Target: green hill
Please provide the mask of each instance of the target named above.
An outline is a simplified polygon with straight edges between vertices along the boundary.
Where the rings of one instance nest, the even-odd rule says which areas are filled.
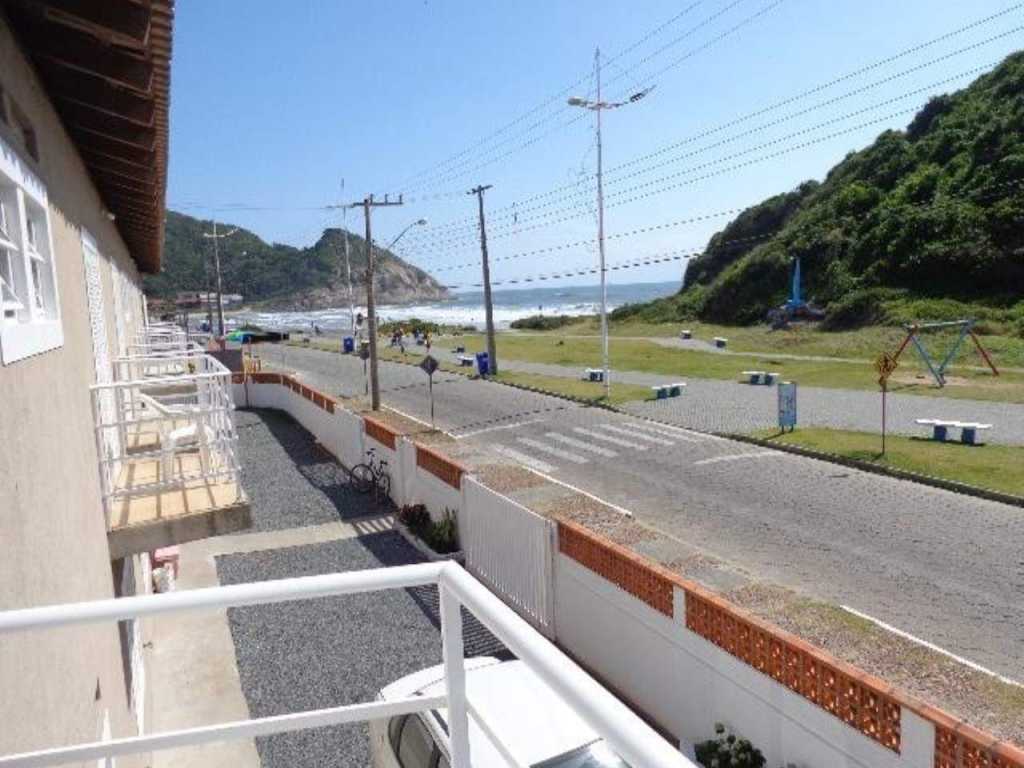
[[[235,234],[219,241],[224,292],[243,294],[247,303],[260,303],[277,308],[315,308],[346,305],[348,298],[344,269],[342,229],[327,229],[313,247],[301,248],[275,243],[269,245],[252,232],[240,228]],[[162,271],[146,278],[146,293],[159,298],[171,298],[179,291],[201,291],[206,289],[206,259],[212,264],[212,243],[201,234],[212,230],[212,223],[168,210]],[[405,262],[387,250],[375,248],[377,299],[385,304],[448,298],[448,291],[426,272]],[[349,233],[349,248],[353,282],[357,297],[361,296],[366,264],[366,251],[364,238]],[[220,232],[230,231],[234,225],[218,222]]]
[[[825,326],[836,328],[906,319],[904,315],[976,313],[997,315],[1024,325],[1024,55],[1019,51],[961,91],[933,98],[914,118],[905,131],[885,131],[868,148],[848,154],[821,182],[810,181],[748,209],[711,238],[704,253],[690,261],[682,290],[674,297],[618,309],[614,317],[657,322],[692,319],[735,324],[758,323],[787,297],[791,259],[801,256],[804,293],[829,310]]]

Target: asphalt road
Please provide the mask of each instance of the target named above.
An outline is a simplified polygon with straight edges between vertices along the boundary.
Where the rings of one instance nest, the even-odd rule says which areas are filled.
[[[749,574],[834,603],[845,604],[1017,680],[1024,676],[1024,510],[761,448],[495,384],[439,373],[434,385],[437,424],[463,440],[476,441],[633,511],[638,519],[680,540],[680,558],[693,546]],[[295,371],[314,387],[336,394],[351,395],[363,392],[362,363],[357,359],[299,348],[261,346],[260,354],[266,361]],[[409,365],[380,364],[384,403],[422,419],[429,417],[425,374]]]

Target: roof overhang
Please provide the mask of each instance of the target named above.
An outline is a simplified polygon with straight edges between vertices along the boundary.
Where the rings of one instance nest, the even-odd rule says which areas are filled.
[[[21,44],[34,63],[50,97],[141,272],[158,273],[163,249],[168,147],[168,117],[173,10],[173,0],[9,0],[4,5]]]

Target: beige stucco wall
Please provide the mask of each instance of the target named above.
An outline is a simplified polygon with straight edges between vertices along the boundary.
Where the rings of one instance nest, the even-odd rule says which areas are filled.
[[[95,377],[80,230],[85,226],[98,243],[103,261],[104,301],[111,354],[117,350],[110,260],[117,260],[123,273],[138,284],[138,273],[113,223],[106,218],[102,202],[31,66],[20,51],[0,11],[0,84],[31,121],[38,137],[40,161],[31,165],[47,186],[64,338],[63,347],[0,367],[0,610],[30,606],[113,597],[113,582],[106,540],[88,389]],[[136,720],[128,708],[117,626],[113,625],[0,637],[0,754],[98,739],[105,712],[109,712],[114,737],[134,734]],[[0,122],[0,130],[12,146],[21,147],[20,139]],[[137,761],[120,760],[119,765],[131,765]]]

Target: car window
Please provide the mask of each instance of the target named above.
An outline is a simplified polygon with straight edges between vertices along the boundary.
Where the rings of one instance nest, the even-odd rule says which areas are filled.
[[[389,741],[393,750],[397,755],[400,735],[403,727],[409,716],[402,715],[391,719],[388,726],[388,731]]]
[[[415,716],[410,716],[401,731],[398,753],[398,760],[402,768],[429,768],[434,751],[434,742],[420,718]]]

